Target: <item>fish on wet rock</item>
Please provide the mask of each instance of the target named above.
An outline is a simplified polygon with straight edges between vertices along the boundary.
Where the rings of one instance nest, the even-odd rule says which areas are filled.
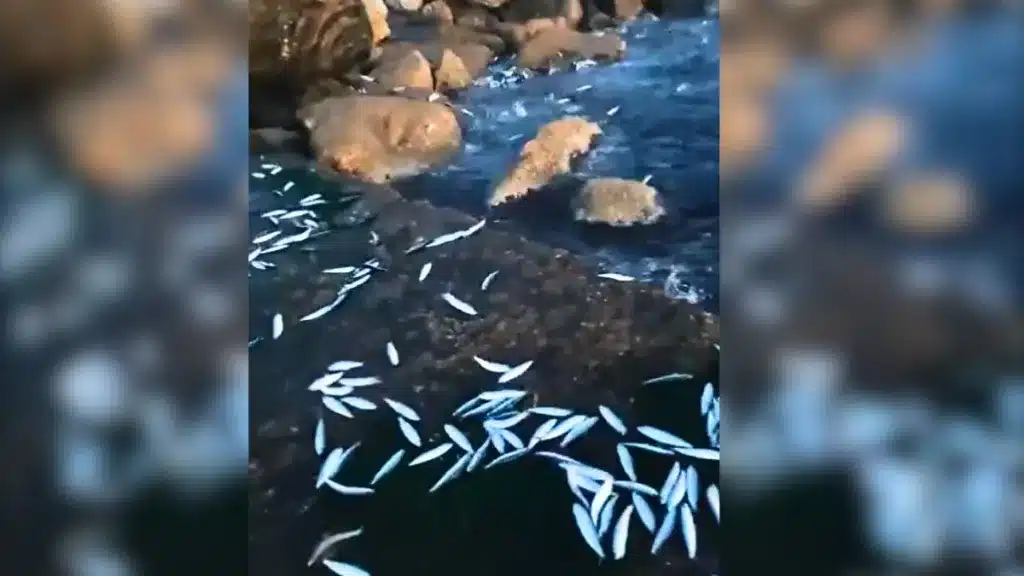
[[[373,183],[381,183],[397,178],[414,175],[445,163],[460,149],[462,142],[462,130],[452,108],[439,103],[418,101],[396,96],[376,96],[354,95],[324,100],[306,108],[301,115],[310,133],[312,147],[320,162],[336,170]]]
[[[602,223],[614,226],[625,226],[653,224],[665,215],[666,211],[658,191],[644,182],[615,178],[598,178],[589,180],[574,197],[572,201],[572,209],[575,220],[590,223]]]
[[[495,206],[527,196],[531,192],[542,188],[550,183],[558,176],[569,174],[572,170],[572,162],[590,150],[595,140],[602,132],[600,126],[582,117],[571,116],[548,123],[541,128],[535,138],[525,143],[517,161],[510,171],[491,193],[489,204]]]

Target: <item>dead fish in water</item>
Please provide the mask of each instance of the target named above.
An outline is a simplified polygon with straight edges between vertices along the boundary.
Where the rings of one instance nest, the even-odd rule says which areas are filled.
[[[499,271],[496,270],[492,272],[485,277],[480,286],[480,291],[486,291],[497,275]]]
[[[338,576],[371,576],[370,573],[357,566],[351,564],[328,560],[324,560],[322,564]]]
[[[692,448],[692,445],[678,437],[668,432],[652,426],[639,426],[637,431],[656,442],[675,447],[679,447]]]
[[[693,374],[675,373],[670,373],[643,381],[643,385],[675,381],[681,381],[693,379]]]
[[[454,443],[467,452],[471,453],[475,450],[466,436],[456,427],[450,424],[444,424],[444,430],[448,436]]]
[[[432,248],[471,236],[483,228],[487,221],[486,218],[466,229],[444,234],[435,238],[426,244],[424,248]]]
[[[251,241],[251,243],[256,244],[260,244],[268,241],[282,234],[282,230],[275,230],[260,234]]]
[[[524,446],[521,446],[514,451],[505,454],[490,462],[484,469],[488,469],[511,461],[522,457],[530,450]],[[508,431],[501,430],[500,429],[499,433]]]
[[[422,442],[420,436],[413,425],[400,416],[398,420],[400,431],[409,443],[416,447],[422,447]]]
[[[272,326],[272,336],[275,340],[279,338],[283,333],[284,326],[283,323],[283,316],[279,313],[273,317]]]
[[[451,306],[467,315],[474,316],[478,314],[475,308],[474,308],[469,304],[459,299],[450,293],[445,293],[440,296]]]
[[[652,487],[642,483],[635,481],[616,480],[614,483],[616,487],[623,488],[631,492],[653,497],[658,497],[658,491]]]
[[[424,264],[421,269],[418,276],[418,281],[423,282],[428,276],[432,268],[432,262],[427,262],[429,263]]]
[[[652,445],[652,444],[636,442],[627,442],[623,445],[636,448],[656,454],[668,456],[673,455],[673,451],[664,447]]]
[[[357,387],[363,387],[376,385],[381,383],[381,379],[375,376],[363,377],[341,378],[337,381],[337,383],[344,386]]]
[[[315,547],[306,565],[311,566],[327,551],[336,544],[343,541],[360,536],[363,532],[363,528],[357,529],[332,535],[325,538]]]
[[[413,409],[407,405],[398,401],[388,398],[384,398],[383,401],[398,415],[410,421],[420,421],[421,419],[418,413]]]
[[[574,503],[572,510],[578,529],[588,546],[601,558],[605,558],[604,552],[601,546],[596,527],[591,519],[588,515],[586,510],[580,503]]]
[[[344,360],[334,362],[328,366],[328,371],[335,372],[340,372],[352,370],[362,367],[364,364],[363,362]]]
[[[652,178],[653,176],[652,174],[648,174],[642,179],[642,183],[644,184],[648,184]]]
[[[299,319],[300,323],[317,319],[327,314],[339,305],[345,298],[346,294],[342,293],[332,302],[309,314]]]
[[[560,443],[560,447],[567,447],[572,442],[586,433],[599,421],[599,418],[595,416],[587,416],[585,419],[575,426],[565,435]]]
[[[511,367],[505,364],[489,361],[479,357],[480,356],[473,356],[474,361],[484,369],[489,372],[501,374],[505,373],[511,370]]]
[[[343,485],[330,479],[325,481],[329,488],[343,495],[353,496],[368,495],[375,493],[374,489],[367,487],[360,487]]]
[[[377,405],[366,399],[359,397],[346,396],[346,397],[341,398],[341,402],[359,410],[370,411],[377,409]]]
[[[676,508],[670,508],[663,519],[662,523],[655,535],[651,550],[651,554],[658,554],[665,543],[671,535],[675,525],[675,521],[678,513]]]
[[[441,487],[450,482],[456,478],[465,471],[472,456],[472,452],[468,452],[456,461],[429,490],[429,492],[433,493]]]
[[[632,495],[633,504],[641,521],[645,526],[649,532],[654,533],[657,527],[656,522],[656,518],[653,511],[650,506],[642,496],[635,492]]]
[[[614,280],[624,282],[628,282],[635,281],[637,278],[631,276],[615,273],[603,273],[598,275],[599,278]]]
[[[406,453],[404,449],[399,449],[387,460],[375,474],[371,481],[371,486],[376,484],[397,467],[400,462]]]
[[[332,373],[328,373],[321,376],[316,379],[308,386],[307,390],[312,391],[319,392],[336,383],[343,377],[344,373],[342,372],[336,372]]]
[[[386,351],[389,361],[392,366],[399,366],[399,355],[398,351],[393,342],[389,341],[386,346]]]
[[[322,400],[323,404],[332,412],[347,418],[353,418],[354,416],[343,403],[336,399],[325,395]]]
[[[680,464],[676,461],[673,465],[662,486],[659,495],[659,500],[663,505],[667,502],[670,494],[679,481],[682,471]]]
[[[606,113],[609,117],[613,116],[620,110],[621,106],[615,106],[607,111]]]
[[[572,410],[566,409],[567,408],[544,406],[537,406],[529,409],[529,412],[539,415],[557,418],[565,417],[572,414]]]
[[[325,449],[326,444],[325,427],[324,421],[321,417],[318,421],[315,431],[314,438],[314,448],[317,455],[322,455]]]
[[[609,408],[607,406],[601,405],[598,409],[601,416],[610,427],[621,435],[625,435],[628,430],[622,420]]]
[[[350,274],[356,271],[358,269],[353,266],[344,266],[322,270],[321,273],[326,274]]]
[[[710,411],[714,397],[714,390],[711,382],[707,382],[703,390],[700,402],[701,408],[701,413],[704,417]]]
[[[688,507],[683,507],[681,515],[681,529],[688,552],[689,558],[691,559],[695,558],[697,551],[697,534],[694,519],[692,513]]]
[[[409,464],[410,467],[426,463],[439,458],[446,454],[454,445],[449,442],[440,445],[423,453],[419,456],[412,460]]]
[[[486,454],[488,447],[492,444],[492,440],[489,438],[484,441],[472,456],[467,467],[466,471],[471,472],[482,462],[483,458]]]
[[[706,494],[708,503],[717,521],[720,522],[720,499],[718,487],[712,484],[707,488]]]
[[[699,502],[699,478],[695,468],[692,466],[688,466],[686,473],[686,489],[688,501],[691,509],[696,510]]]
[[[616,523],[613,533],[613,539],[612,546],[613,556],[616,560],[620,560],[625,556],[626,550],[626,546],[628,535],[629,524],[634,508],[633,506],[627,506]]]
[[[604,480],[591,503],[590,512],[590,519],[595,525],[599,518],[600,513],[610,497],[613,493],[614,486],[612,477],[609,477]]]
[[[635,471],[634,462],[627,448],[624,445],[620,444],[616,447],[617,454],[621,465],[625,473],[631,480],[636,481],[637,479],[637,475]]]
[[[318,488],[324,484],[339,471],[345,460],[351,452],[352,448],[346,449],[339,447],[331,451],[324,460],[319,471],[315,486]]]
[[[524,420],[529,416],[529,412],[519,412],[507,418],[501,419],[489,419],[484,421],[483,426],[487,429],[499,429],[510,428],[515,426]]]
[[[354,392],[356,390],[352,387],[346,386],[341,386],[337,387],[329,387],[320,391],[326,397],[339,397],[346,396]]]
[[[611,525],[611,522],[614,515],[615,509],[619,496],[613,493],[607,504],[603,507],[598,524],[598,533],[599,537],[604,537]]]
[[[530,360],[511,368],[511,369],[504,373],[499,377],[498,382],[500,384],[504,384],[517,378],[526,373],[535,361]]]

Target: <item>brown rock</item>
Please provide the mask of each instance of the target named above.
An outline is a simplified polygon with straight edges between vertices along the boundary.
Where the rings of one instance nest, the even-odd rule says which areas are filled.
[[[521,48],[518,55],[518,65],[523,68],[536,69],[548,68],[566,59],[580,58],[598,60],[612,60],[621,58],[626,48],[626,43],[615,33],[584,33],[569,29],[550,28],[529,39]]]
[[[723,175],[731,176],[749,166],[752,160],[763,150],[769,126],[763,100],[742,94],[723,91],[720,101],[721,116],[720,121],[720,168]]]
[[[591,223],[602,223],[614,226],[629,226],[639,224],[652,224],[666,214],[657,190],[643,182],[616,178],[599,178],[589,180],[572,200],[572,209],[576,220]]]
[[[564,17],[556,18],[540,18],[528,20],[524,22],[503,22],[496,26],[496,31],[503,36],[508,44],[514,46],[517,51],[528,41],[544,30],[555,28],[566,28],[568,24]]]
[[[434,85],[434,80],[430,64],[420,51],[410,50],[398,58],[383,58],[381,63],[371,74],[379,87],[385,90],[393,90],[397,88],[419,88],[433,91]]]
[[[399,12],[415,12],[420,11],[423,6],[423,0],[384,0],[386,5],[392,10]]]
[[[442,54],[441,61],[435,72],[436,85],[435,89],[439,91],[463,89],[472,83],[473,78],[461,59],[451,50],[445,49]]]
[[[606,14],[622,21],[629,21],[635,19],[644,8],[643,0],[594,0],[597,9]]]
[[[709,0],[644,0],[645,7],[654,14],[662,18],[671,19],[680,19],[697,18],[706,15]]]
[[[570,173],[572,160],[590,150],[594,139],[602,132],[598,125],[580,117],[567,117],[550,123],[542,127],[535,138],[529,141],[524,145],[517,163],[491,194],[489,201],[490,206],[496,206],[510,200],[523,197],[529,193],[548,184],[557,176]]]
[[[468,2],[490,9],[496,9],[501,7],[509,2],[511,0],[468,0]]]
[[[504,5],[500,11],[501,19],[506,22],[524,22],[534,19],[552,19],[560,17],[565,18],[571,28],[576,28],[582,19],[583,13],[581,0],[518,0]]]
[[[384,40],[391,36],[391,32],[390,27],[387,20],[388,14],[387,6],[383,0],[360,0],[368,17],[371,31],[372,41],[373,45],[378,45]]]
[[[476,44],[484,46],[496,53],[505,53],[508,47],[506,41],[499,35],[478,30],[471,29],[455,25],[457,26],[443,26],[438,29],[438,33],[436,39],[447,45]]]
[[[428,20],[435,21],[444,24],[450,24],[454,23],[454,15],[449,5],[443,0],[434,0],[424,5],[420,12],[421,16]]]
[[[890,226],[909,234],[920,235],[937,235],[962,230],[972,222],[977,213],[975,194],[963,179],[954,175],[940,174],[928,174],[911,177],[900,182],[884,195],[884,217]]]
[[[336,170],[370,182],[381,182],[418,173],[447,161],[461,146],[461,129],[452,109],[440,103],[419,101],[397,96],[370,96],[359,95],[325,100],[300,111],[303,122],[310,131],[312,148],[320,161]]]

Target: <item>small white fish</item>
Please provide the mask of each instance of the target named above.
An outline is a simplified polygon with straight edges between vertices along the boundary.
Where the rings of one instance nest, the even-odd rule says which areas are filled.
[[[565,408],[545,406],[538,406],[528,409],[532,413],[548,417],[559,418],[570,416],[573,411]]]
[[[486,276],[482,282],[480,286],[480,291],[486,291],[497,275],[499,271],[495,270]]]
[[[653,176],[652,174],[648,174],[642,179],[642,183],[644,184],[648,184],[652,178]]]
[[[465,471],[472,456],[472,452],[468,452],[456,461],[440,478],[428,491],[432,493],[456,478]]]
[[[681,518],[681,529],[688,552],[689,558],[691,559],[695,558],[697,551],[697,534],[694,519],[692,513],[688,507],[682,507]]]
[[[366,399],[359,397],[345,396],[340,401],[356,409],[367,411],[374,410],[378,407],[374,403]]]
[[[356,390],[354,388],[347,386],[341,386],[337,387],[329,387],[320,391],[326,397],[339,397],[346,396],[354,392]]]
[[[360,536],[363,532],[363,528],[357,529],[332,535],[325,538],[315,547],[306,565],[311,566],[331,547],[339,542]]]
[[[344,360],[334,362],[328,366],[328,371],[333,372],[342,372],[356,369],[361,367],[365,364],[363,362]]]
[[[482,461],[487,451],[487,449],[493,441],[489,438],[480,445],[472,456],[466,469],[467,472],[472,472]]]
[[[410,421],[414,421],[418,422],[421,418],[417,412],[406,404],[387,398],[383,398],[384,402],[398,415]]]
[[[317,455],[322,455],[326,446],[325,425],[324,421],[321,417],[318,421],[315,431],[314,438],[314,447]]]
[[[474,356],[473,358],[475,362],[488,372],[503,374],[511,370],[511,367],[505,364],[491,361],[484,359],[478,356]]]
[[[343,377],[344,372],[336,372],[332,373],[328,373],[323,375],[314,380],[307,388],[310,391],[319,392],[336,383]]]
[[[618,106],[616,106],[608,110],[606,114],[610,117],[615,115],[620,109],[622,107]]]
[[[719,491],[716,485],[712,484],[707,488],[706,493],[708,503],[717,521],[720,522],[720,498]]]
[[[365,377],[342,378],[338,380],[339,385],[354,387],[363,387],[376,385],[381,383],[381,379],[375,376]]]
[[[681,465],[677,462],[675,462],[672,467],[663,484],[659,493],[659,500],[663,505],[667,502],[671,491],[676,486],[682,472]]]
[[[320,273],[327,274],[350,274],[356,271],[356,267],[352,266],[341,266],[343,267],[338,267],[326,269]]]
[[[319,488],[338,471],[343,463],[347,453],[345,449],[338,447],[331,451],[324,460],[319,471],[315,487]]]
[[[675,373],[670,373],[643,381],[643,385],[673,381],[681,381],[688,380],[693,378],[693,374]]]
[[[672,450],[646,443],[632,442],[626,442],[624,445],[631,447],[640,449],[651,453],[669,456],[673,454]]]
[[[611,522],[615,512],[615,506],[618,500],[618,495],[613,493],[613,494],[602,510],[598,524],[598,534],[602,539],[611,526]]]
[[[428,262],[421,267],[418,278],[419,282],[423,282],[427,278],[431,271],[432,267],[432,263]]]
[[[613,493],[614,486],[612,477],[608,477],[604,481],[595,495],[590,508],[590,517],[592,522],[596,524],[599,518],[600,513]]]
[[[627,432],[627,428],[621,419],[609,408],[607,406],[601,405],[598,410],[601,416],[609,426],[621,435],[625,435]]]
[[[628,282],[635,281],[636,277],[615,273],[603,273],[598,275],[599,278],[614,280],[624,282]]]
[[[280,230],[275,230],[260,234],[252,240],[252,244],[260,244],[264,242],[268,241],[280,235],[283,232]]]
[[[345,298],[345,294],[341,294],[332,302],[306,315],[299,319],[300,323],[317,319],[325,315],[338,306]]]
[[[605,555],[600,543],[600,540],[597,533],[596,527],[590,517],[588,517],[586,509],[580,503],[574,503],[572,510],[577,526],[586,543],[599,557],[603,559]]]
[[[705,416],[707,415],[711,408],[714,397],[714,389],[711,382],[707,382],[703,390],[700,402],[701,408],[701,414]]]
[[[357,566],[342,562],[328,560],[324,560],[322,564],[338,576],[371,576],[370,573]]]
[[[399,354],[397,349],[393,342],[389,341],[386,346],[386,351],[389,361],[392,366],[398,366],[400,361]]]
[[[488,464],[485,468],[485,470],[511,461],[522,457],[530,450],[524,446],[520,445],[520,447],[513,451],[505,454],[497,458]],[[499,432],[506,433],[505,429]]]
[[[375,493],[374,489],[367,487],[360,487],[343,485],[330,479],[329,478],[326,482],[329,488],[343,495],[353,496],[368,495]]]
[[[639,426],[637,431],[656,442],[671,446],[678,447],[693,448],[690,444],[678,437],[668,432],[652,426]]]
[[[627,476],[633,481],[637,481],[637,475],[635,471],[634,462],[626,446],[619,444],[616,449],[619,460],[622,467]]]
[[[450,439],[461,448],[467,452],[471,453],[475,450],[467,437],[457,428],[450,424],[444,424],[444,430]]]
[[[689,507],[696,511],[699,501],[699,478],[696,470],[692,465],[687,468],[686,475],[686,488]]]
[[[499,377],[498,382],[500,384],[504,384],[517,378],[526,373],[531,367],[534,361],[530,360],[513,367]]]
[[[666,502],[666,506],[672,508],[679,507],[687,493],[687,475],[683,472],[677,479],[675,484],[669,494]]]
[[[649,504],[638,493],[634,492],[632,495],[632,500],[638,515],[646,528],[653,534],[657,528],[655,515]]]
[[[629,523],[634,507],[631,505],[626,507],[616,523],[613,533],[613,544],[612,542],[613,557],[617,560],[621,560],[625,555],[628,536]]]
[[[414,426],[402,417],[398,417],[398,421],[400,430],[409,443],[416,447],[422,447],[422,441],[420,436]]]
[[[371,486],[375,485],[397,467],[404,456],[406,452],[404,449],[399,449],[387,460],[375,474],[371,482]]]
[[[509,417],[501,419],[489,419],[484,422],[484,427],[488,429],[499,429],[510,428],[515,426],[524,420],[529,416],[529,412],[519,412]]]
[[[279,313],[273,317],[272,326],[272,338],[276,340],[282,335],[284,328],[283,320],[283,316]]]
[[[652,497],[658,497],[658,491],[652,487],[636,481],[616,480],[614,483],[616,487],[624,488],[632,492]]]
[[[675,521],[678,513],[676,508],[670,508],[664,518],[660,527],[655,535],[651,550],[651,554],[657,555],[672,533],[675,526]]]
[[[459,299],[450,293],[443,293],[441,296],[450,306],[468,315],[473,316],[477,315],[479,313],[471,305]]]
[[[285,192],[289,191],[295,184],[293,181],[289,181],[282,187],[282,191]]]
[[[572,442],[583,435],[591,429],[600,419],[595,416],[588,416],[576,425],[565,435],[560,443],[560,447],[567,447]]]
[[[353,418],[354,416],[342,402],[335,398],[324,396],[322,400],[324,405],[332,412],[347,418]]]
[[[454,445],[449,442],[440,445],[423,453],[412,460],[409,464],[410,467],[419,465],[439,458],[446,454]]]
[[[583,85],[578,87],[575,91],[578,93],[584,92],[589,90],[593,88],[593,86],[591,85]]]

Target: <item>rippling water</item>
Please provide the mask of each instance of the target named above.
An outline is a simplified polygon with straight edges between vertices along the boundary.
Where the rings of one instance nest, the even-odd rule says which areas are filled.
[[[405,195],[483,215],[488,190],[503,175],[521,147],[545,123],[569,115],[581,115],[600,123],[605,134],[577,169],[580,176],[610,176],[640,179],[649,176],[651,185],[660,190],[672,210],[670,223],[653,231],[640,230],[597,232],[564,220],[527,231],[529,238],[574,251],[604,268],[663,284],[669,294],[716,308],[718,277],[718,20],[659,21],[643,19],[619,30],[628,44],[625,60],[608,65],[580,66],[547,74],[535,74],[517,70],[508,59],[495,63],[477,85],[458,95],[455,104],[468,112],[463,117],[465,148],[451,165],[395,185]],[[250,184],[254,210],[269,187],[256,180]],[[319,188],[319,182],[297,180],[297,187]]]

